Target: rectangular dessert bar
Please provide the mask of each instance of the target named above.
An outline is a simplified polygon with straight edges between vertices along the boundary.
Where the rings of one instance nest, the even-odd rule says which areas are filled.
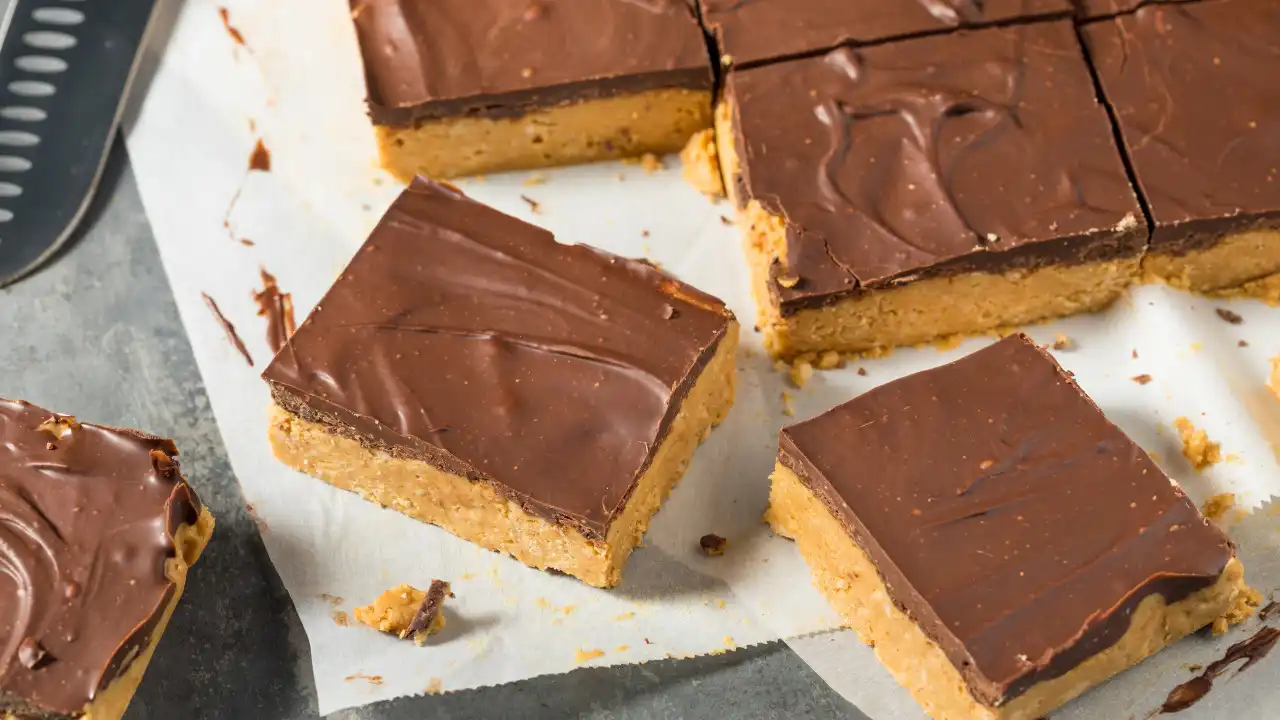
[[[813,419],[782,430],[767,519],[778,534],[794,538],[820,590],[931,716],[951,720],[1033,720],[1233,609],[1243,586],[1243,571],[1232,544],[1135,443],[1109,421],[1054,360],[1024,336],[1015,335],[953,363],[888,383]]]
[[[264,373],[275,401],[269,435],[275,453],[285,464],[534,567],[556,569],[603,588],[619,583],[623,565],[705,435],[726,416],[733,399],[737,322],[723,304],[642,261],[627,260],[586,246],[558,244],[551,233],[472,201],[454,189],[418,179],[401,195],[333,286]]]
[[[843,44],[864,44],[890,39],[1028,19],[1070,15],[1074,9],[1070,0],[838,0],[700,0],[704,24],[716,37],[723,67],[747,68],[773,60],[832,49]]]
[[[707,43],[690,0],[350,0],[366,74],[368,107],[376,130],[383,166],[405,182],[418,173],[439,178],[679,150],[694,132],[711,126],[713,76]]]
[[[1134,278],[1148,236],[1145,222],[1070,20],[985,29],[911,39],[859,49],[841,48],[824,55],[729,73],[717,119],[717,146],[727,190],[738,209],[766,346],[781,357],[824,350],[855,352],[920,342],[1102,308],[1118,297]]]
[[[4,619],[4,657],[0,669],[0,714],[9,720],[116,720],[124,714],[185,587],[188,569],[197,559],[213,532],[214,520],[181,474],[173,441],[133,431],[85,424],[20,401],[0,399],[0,584],[0,614]]]
[[[825,55],[730,73],[717,114],[717,144],[727,189],[737,208],[751,267],[760,328],[773,355],[790,356],[815,351],[867,351],[1100,309],[1130,286],[1147,240],[1146,224],[1069,19],[911,39],[857,50],[843,47]]]
[[[1265,293],[1267,284],[1280,282],[1280,83],[1277,79],[1280,27],[1280,5],[1272,0],[1212,0],[1204,2],[1148,5],[1134,13],[1085,25],[1081,30],[1108,103],[1113,108],[1128,157],[1153,222],[1150,252],[1143,262],[1145,271],[1174,285],[1197,291],[1218,291],[1249,285]]]

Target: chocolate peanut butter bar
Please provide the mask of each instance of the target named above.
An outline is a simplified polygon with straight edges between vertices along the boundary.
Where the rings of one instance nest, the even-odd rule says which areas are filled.
[[[0,615],[3,619],[4,657],[0,664],[0,716],[20,720],[116,720],[123,715],[182,594],[188,571],[212,535],[214,520],[181,474],[173,441],[132,431],[92,425],[18,401],[0,399],[0,588]]]
[[[1147,240],[1146,225],[1070,21],[1063,20],[929,36],[858,49],[840,48],[824,55],[730,73],[717,115],[719,156],[752,267],[760,324],[771,352],[784,356],[816,351],[865,351],[1098,309],[1113,301],[1131,283]]]
[[[843,44],[863,44],[895,38],[1029,19],[1069,15],[1073,9],[1071,0],[839,0],[700,0],[705,25],[715,36],[720,50],[722,66],[745,68],[782,58],[831,49]]]
[[[369,112],[375,126],[384,167],[406,182],[419,173],[439,178],[679,150],[694,132],[711,126],[712,71],[706,39],[689,0],[350,0],[366,74]]]
[[[953,363],[888,383],[813,419],[782,430],[767,519],[778,533],[794,539],[825,596],[932,717],[950,719],[1035,719],[1231,610],[1245,584],[1234,546],[1134,442],[1109,421],[1054,360],[1023,335],[1014,335]]]
[[[624,563],[707,432],[724,418],[733,400],[737,323],[723,304],[643,262],[627,260],[586,246],[558,244],[550,233],[472,201],[454,189],[418,179],[400,196],[338,280],[265,371],[275,402],[269,435],[277,457],[297,469],[537,568],[553,568],[600,587],[618,583]]]
[[[1108,103],[1112,106],[1140,191],[1146,200],[1153,223],[1150,251],[1143,269],[1173,285],[1199,291],[1218,291],[1248,284],[1262,286],[1280,273],[1280,83],[1275,79],[1280,63],[1280,5],[1270,0],[1211,0],[1206,2],[1148,5],[1134,13],[1085,25],[1082,32]]]

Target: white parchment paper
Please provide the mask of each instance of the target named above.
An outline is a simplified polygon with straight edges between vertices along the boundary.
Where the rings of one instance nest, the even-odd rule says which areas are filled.
[[[737,403],[727,422],[711,435],[628,566],[622,586],[608,593],[529,568],[291,471],[274,461],[265,440],[266,388],[257,375],[271,358],[252,294],[265,267],[293,297],[301,322],[401,188],[377,168],[372,135],[363,111],[363,80],[346,0],[188,1],[182,5],[145,98],[127,128],[127,144],[148,215],[237,477],[259,521],[268,551],[297,607],[310,641],[321,713],[407,694],[476,687],[591,666],[722,651],[782,637],[838,691],[876,718],[920,716],[920,710],[847,631],[817,592],[792,544],[771,535],[761,521],[780,426],[827,409],[883,382],[952,359],[989,341],[976,339],[948,352],[920,348],[818,374],[802,389],[788,388],[749,329],[755,316],[729,206],[711,204],[682,183],[673,157],[659,173],[620,163],[498,176],[459,183],[475,198],[553,230],[560,239],[654,260],[687,281],[726,300],[744,324]],[[1146,286],[1106,313],[1031,329],[1042,342],[1067,333],[1077,347],[1057,354],[1113,419],[1155,455],[1197,501],[1228,490],[1249,510],[1280,492],[1280,407],[1263,387],[1267,356],[1280,353],[1280,312],[1249,301],[1230,304],[1245,322],[1230,326],[1213,313],[1222,303]],[[434,576],[454,582],[448,629],[425,649],[333,620],[401,581],[424,587]],[[1183,665],[1204,662],[1247,635],[1244,627],[1217,641],[1190,639],[1078,702],[1063,717],[1122,717],[1149,712],[1170,688],[1190,676]],[[1226,519],[1255,584],[1266,592],[1280,586],[1275,514],[1240,510]],[[1198,474],[1181,458],[1172,419],[1186,414],[1222,443],[1229,460]],[[1257,702],[1280,702],[1274,660],[1232,682]],[[253,368],[235,352],[201,299],[202,291],[215,299],[252,351]],[[729,554],[702,558],[696,540],[708,532],[730,538]],[[1217,693],[1185,715],[1214,718],[1236,693]],[[248,156],[260,138],[272,154],[271,172],[248,172]],[[218,11],[222,7],[246,44],[235,42]],[[790,393],[795,418],[783,415],[783,391]],[[1146,373],[1155,380],[1142,387],[1129,378]]]

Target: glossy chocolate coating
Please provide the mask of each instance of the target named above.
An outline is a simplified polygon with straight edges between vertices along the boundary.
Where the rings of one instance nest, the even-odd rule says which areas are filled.
[[[712,88],[709,48],[689,0],[350,0],[364,62],[370,112],[375,124],[406,126],[421,120],[453,116],[517,116],[531,109],[567,102],[664,87]]]
[[[793,287],[772,286],[784,312],[837,300],[862,289],[887,286],[925,277],[978,270],[993,272],[1136,255],[1147,242],[1143,217],[1072,27],[1066,20],[911,39],[857,50],[842,48],[821,56],[730,73],[726,86],[741,167],[741,200],[758,199],[767,211],[787,219],[786,271],[800,280]]]
[[[7,712],[23,717],[77,717],[104,687],[126,670],[136,653],[146,647],[176,587],[166,574],[166,562],[175,555],[173,535],[181,524],[194,524],[203,505],[181,475],[173,442],[131,431],[84,424],[23,402],[0,399],[0,602],[0,638],[4,647],[0,670],[0,714]]]
[[[1071,0],[700,0],[705,25],[715,34],[722,53],[731,57],[733,66],[743,68],[774,59],[831,49],[845,43],[863,44],[892,38],[948,31],[960,27],[970,27],[1026,19],[1069,15],[1072,10]]]
[[[423,460],[452,473],[489,483],[536,514],[575,526],[590,537],[602,537],[659,446],[684,397],[725,334],[733,317],[723,304],[643,262],[628,260],[582,245],[559,245],[549,232],[472,201],[451,188],[418,179],[395,202],[346,270],[264,373],[282,407],[392,453]]]
[[[1061,675],[1115,643],[1127,631],[1132,611],[1145,597],[1158,593],[1171,603],[1215,582],[1233,555],[1233,545],[1134,442],[1110,422],[1055,361],[1023,335],[1011,336],[958,361],[883,385],[813,419],[782,430],[780,457],[846,525],[855,542],[872,558],[892,598],[948,656],[978,701],[994,707],[1025,692],[1032,684]]]
[[[1085,25],[1082,33],[1108,103],[1113,107],[1136,178],[1153,219],[1152,246],[1164,250],[1191,249],[1211,243],[1226,233],[1259,226],[1280,227],[1280,4],[1272,0],[1214,0],[1206,2],[1149,5],[1131,14]]]

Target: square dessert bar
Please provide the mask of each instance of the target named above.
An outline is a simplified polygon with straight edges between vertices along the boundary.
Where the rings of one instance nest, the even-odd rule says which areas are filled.
[[[976,332],[1102,308],[1122,293],[1134,276],[1147,239],[1146,224],[1070,21],[1051,21],[917,38],[860,49],[840,48],[824,55],[729,73],[717,118],[717,141],[722,170],[746,240],[761,328],[772,353],[785,356],[824,350],[852,352],[923,342],[951,334]]]
[[[1206,519],[1142,449],[1109,421],[1054,360],[1023,335],[1015,335],[953,363],[886,384],[813,419],[782,430],[767,519],[778,534],[794,538],[824,595],[933,718],[1032,720],[1232,610],[1243,585],[1243,569],[1228,538]]]
[[[405,182],[420,173],[439,178],[679,150],[694,132],[711,126],[713,76],[707,43],[690,0],[350,0],[366,74],[368,108],[376,130],[383,166]]]
[[[1107,101],[1114,110],[1125,148],[1153,222],[1150,250],[1143,264],[1145,271],[1174,285],[1197,291],[1217,291],[1250,284],[1264,291],[1267,279],[1280,280],[1280,86],[1276,76],[1280,63],[1280,5],[1272,0],[1212,0],[1204,2],[1149,5],[1132,14],[1085,25],[1081,31]]]
[[[185,587],[188,569],[197,559],[213,532],[214,520],[181,474],[173,441],[132,431],[80,423],[72,416],[57,415],[24,402],[0,399],[0,612],[5,655],[0,666],[0,715],[9,720],[116,720],[124,714]]]
[[[841,44],[864,44],[893,38],[949,31],[961,27],[971,27],[1036,18],[1070,15],[1074,8],[1070,0],[838,0],[700,0],[704,24],[715,36],[721,55],[721,65],[744,68],[785,57],[832,49]]]
[[[583,245],[559,245],[549,232],[472,201],[453,188],[418,179],[397,199],[351,263],[264,373],[275,401],[269,434],[276,456],[294,468],[537,568],[554,568],[596,586],[613,587],[654,514],[686,468],[697,445],[732,405],[737,322],[723,304],[644,262],[627,260]]]

